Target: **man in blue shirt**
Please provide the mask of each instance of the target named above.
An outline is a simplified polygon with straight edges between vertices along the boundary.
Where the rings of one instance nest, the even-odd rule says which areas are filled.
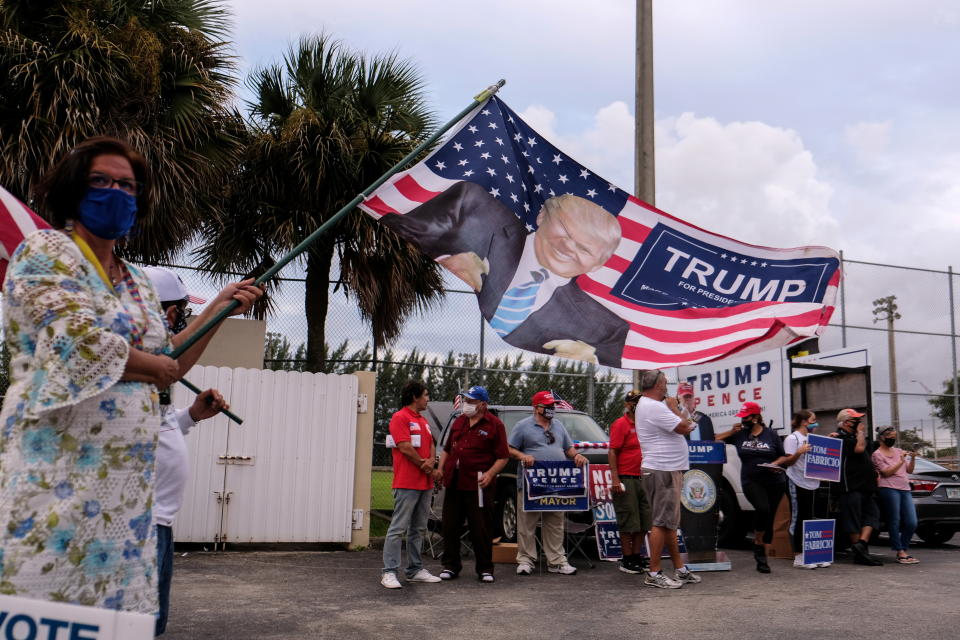
[[[534,414],[516,423],[508,439],[510,455],[525,467],[531,467],[537,461],[556,461],[573,460],[578,467],[587,462],[586,458],[576,452],[571,438],[560,421],[555,418],[555,399],[549,391],[539,391],[532,398]],[[547,559],[549,572],[569,575],[576,574],[576,568],[568,563],[564,549],[564,512],[526,512],[521,509],[517,513],[518,536],[517,575],[531,575],[536,559],[536,547],[535,532],[538,521],[542,518],[541,527],[543,546]],[[523,474],[521,469],[518,473],[518,505],[523,505]]]

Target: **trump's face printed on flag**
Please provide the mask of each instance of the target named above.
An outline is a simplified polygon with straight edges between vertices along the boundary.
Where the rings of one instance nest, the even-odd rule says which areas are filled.
[[[548,199],[542,208],[537,219],[538,228],[534,237],[534,249],[538,263],[560,277],[570,278],[596,271],[609,259],[616,249],[621,237],[620,227],[614,216],[599,206],[579,197],[568,194]]]

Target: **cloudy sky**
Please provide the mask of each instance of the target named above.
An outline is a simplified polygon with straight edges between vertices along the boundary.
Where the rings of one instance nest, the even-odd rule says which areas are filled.
[[[812,0],[790,3],[755,0],[654,1],[657,206],[690,222],[746,242],[775,246],[821,244],[844,250],[846,258],[940,269],[955,261],[960,200],[960,91],[958,79],[960,4],[951,0]],[[394,51],[417,62],[429,85],[431,103],[444,120],[458,112],[478,91],[503,76],[508,82],[499,95],[545,136],[599,175],[630,190],[633,182],[634,2],[628,0],[562,1],[353,0],[349,2],[305,0],[234,0],[235,47],[243,72],[276,61],[295,38],[324,31],[366,52]],[[847,314],[849,322],[869,326],[872,299],[892,294],[900,298],[903,328],[949,332],[946,276],[856,267],[849,269]],[[915,378],[936,389],[950,373],[947,339],[907,335],[899,356],[903,391],[922,391]],[[852,331],[847,342],[875,345],[876,388],[887,388],[885,340],[883,334]],[[824,343],[839,344],[839,331],[830,329]],[[914,420],[923,417],[923,399],[917,399]]]

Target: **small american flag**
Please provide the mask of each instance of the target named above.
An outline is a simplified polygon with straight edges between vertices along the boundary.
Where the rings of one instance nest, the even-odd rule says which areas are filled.
[[[838,252],[826,247],[769,248],[749,244],[693,226],[634,197],[576,162],[531,128],[495,95],[455,124],[443,145],[411,169],[396,174],[359,206],[372,217],[403,216],[461,182],[473,182],[514,213],[529,234],[535,232],[541,207],[551,197],[571,194],[598,205],[617,218],[621,237],[614,253],[600,268],[574,278],[575,285],[598,305],[622,321],[626,337],[616,356],[599,359],[601,364],[631,369],[661,368],[719,360],[737,353],[744,354],[776,348],[822,334],[832,315],[841,273]],[[510,332],[504,331],[504,340],[512,345]],[[587,314],[585,309],[570,309],[570,313]],[[406,238],[416,245],[418,237]],[[533,350],[527,344],[514,345]]]
[[[556,407],[560,409],[567,410],[574,410],[574,407],[568,402],[559,395],[554,389],[549,392],[554,396]]]
[[[460,409],[462,402],[462,394],[457,394],[454,399],[453,404],[453,410],[455,411]]]
[[[12,255],[25,236],[39,229],[49,228],[48,224],[2,187],[0,187],[0,284],[3,281],[9,260]]]

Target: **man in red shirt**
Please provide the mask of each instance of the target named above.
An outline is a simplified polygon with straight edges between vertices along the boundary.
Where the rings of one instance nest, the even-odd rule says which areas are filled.
[[[380,583],[385,587],[393,589],[402,587],[398,577],[403,534],[407,536],[408,565],[405,570],[406,578],[412,582],[439,582],[440,578],[432,574],[422,566],[421,552],[422,540],[426,529],[433,486],[440,474],[434,467],[435,449],[428,423],[421,414],[429,403],[429,391],[422,382],[410,380],[401,389],[402,408],[393,415],[390,422],[387,446],[393,449],[393,483],[394,511],[385,539],[383,551],[384,566]]]
[[[618,565],[621,572],[639,574],[643,572],[645,559],[640,553],[647,532],[652,527],[652,516],[650,504],[642,485],[642,452],[635,425],[635,411],[641,395],[640,391],[631,391],[625,396],[625,413],[611,425],[608,460],[611,472],[613,501],[622,543],[623,557]]]
[[[493,521],[496,477],[510,458],[504,424],[486,408],[490,399],[487,390],[481,386],[474,386],[461,394],[463,401],[462,413],[451,425],[449,436],[440,457],[439,467],[445,488],[442,517],[444,546],[442,561],[444,568],[439,577],[448,580],[456,578],[462,569],[460,546],[464,520],[466,519],[474,552],[476,573],[482,582],[494,583],[492,553]]]

